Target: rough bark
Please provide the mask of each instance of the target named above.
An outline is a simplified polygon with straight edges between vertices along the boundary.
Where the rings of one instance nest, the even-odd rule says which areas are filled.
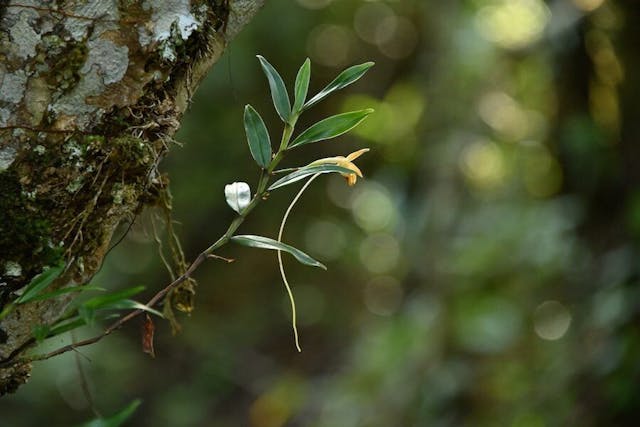
[[[47,267],[66,262],[65,272],[52,284],[52,289],[87,283],[100,266],[116,226],[153,201],[164,183],[156,168],[166,150],[195,89],[207,71],[221,55],[226,44],[258,10],[264,0],[29,0],[4,2],[0,1],[0,308],[15,298],[16,293]],[[54,322],[66,308],[72,296],[18,306],[0,322],[0,395],[13,391],[29,377],[30,365],[9,364],[32,342],[32,327]]]

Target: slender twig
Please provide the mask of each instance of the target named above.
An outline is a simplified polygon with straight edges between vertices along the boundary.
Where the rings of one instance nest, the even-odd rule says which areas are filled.
[[[228,263],[232,263],[236,260],[235,259],[227,258],[214,254],[210,254],[209,253],[208,258],[211,258],[216,259],[224,261]]]
[[[247,216],[268,194],[267,186],[273,171],[283,158],[294,130],[295,118],[289,123],[285,124],[280,147],[267,168],[262,170],[260,176],[256,193],[250,202],[231,223],[225,233],[214,243],[198,255],[185,272],[159,291],[145,304],[149,307],[154,307],[169,292],[190,278],[193,273],[213,252],[229,242],[231,238]],[[36,361],[45,360],[81,347],[96,343],[112,333],[131,320],[145,312],[143,309],[137,309],[120,318],[109,326],[98,335],[62,347],[45,354],[27,357],[27,361]],[[8,364],[12,362],[11,358],[3,360],[0,365]]]

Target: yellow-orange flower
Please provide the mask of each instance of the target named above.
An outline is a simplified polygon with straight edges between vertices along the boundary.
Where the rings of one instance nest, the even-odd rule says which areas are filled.
[[[309,166],[316,166],[326,164],[330,164],[342,167],[354,171],[351,173],[341,173],[341,175],[345,177],[349,186],[355,185],[358,176],[362,179],[363,175],[361,171],[352,161],[369,151],[368,147],[349,154],[345,157],[342,156],[330,157],[317,160],[309,164]]]

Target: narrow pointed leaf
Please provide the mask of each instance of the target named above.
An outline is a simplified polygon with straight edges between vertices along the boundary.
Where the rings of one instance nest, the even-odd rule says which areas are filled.
[[[90,309],[100,309],[105,308],[119,301],[127,299],[143,291],[146,288],[143,286],[138,286],[129,288],[92,298],[84,302],[82,305],[83,306]]]
[[[291,246],[266,237],[253,235],[239,235],[231,238],[232,241],[245,246],[259,248],[263,249],[278,250],[290,253],[292,255],[301,263],[307,265],[321,268],[326,270],[326,267],[321,263],[302,251]]]
[[[96,310],[93,308],[82,305],[78,308],[78,314],[85,324],[92,326],[95,322],[96,316]]]
[[[134,413],[138,407],[141,403],[141,400],[137,399],[131,403],[117,413],[107,418],[97,418],[93,420],[81,425],[80,427],[119,427],[124,426],[124,424]]]
[[[37,325],[32,328],[32,332],[31,334],[34,339],[39,343],[40,343],[45,340],[50,333],[50,329],[48,325]]]
[[[80,316],[76,316],[76,317],[69,319],[54,326],[50,329],[46,337],[46,338],[56,336],[61,334],[78,328],[83,326],[87,324],[84,318]]]
[[[274,105],[279,115],[284,122],[288,122],[291,115],[291,105],[286,87],[282,78],[272,65],[262,56],[258,55],[257,57],[268,80]]]
[[[310,79],[310,59],[307,58],[301,67],[297,75],[295,83],[295,99],[293,109],[294,114],[300,112],[306,100]]]
[[[30,301],[39,294],[46,288],[63,272],[65,265],[60,263],[59,265],[51,267],[38,275],[29,283],[20,297],[16,300],[16,304],[22,304]]]
[[[289,146],[293,147],[333,138],[341,135],[349,131],[355,127],[365,119],[370,114],[375,110],[366,108],[365,110],[353,111],[329,117],[313,125],[300,134]]]
[[[244,113],[244,126],[251,154],[254,159],[262,168],[266,168],[270,163],[272,151],[270,137],[267,129],[263,120],[259,114],[251,105],[246,105]]]
[[[319,165],[317,166],[310,166],[302,168],[274,182],[268,189],[270,191],[299,181],[316,174],[332,173],[333,172],[345,174],[355,173],[347,168],[335,165]]]
[[[328,85],[304,105],[302,110],[305,110],[309,108],[322,100],[332,93],[341,89],[355,82],[363,76],[374,64],[374,62],[369,62],[353,66],[345,70],[341,73]]]
[[[125,299],[113,303],[103,308],[112,309],[117,309],[126,310],[130,309],[137,310],[142,310],[153,314],[161,318],[164,318],[164,315],[160,312],[154,309],[149,306],[134,300],[129,299]]]

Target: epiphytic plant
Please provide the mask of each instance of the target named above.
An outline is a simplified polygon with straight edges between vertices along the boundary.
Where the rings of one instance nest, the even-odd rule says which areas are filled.
[[[350,186],[363,174],[353,161],[369,149],[362,149],[348,155],[324,158],[313,161],[305,166],[282,169],[276,168],[288,152],[308,144],[337,137],[351,130],[363,121],[374,110],[368,109],[344,113],[325,118],[293,137],[296,124],[301,114],[331,94],[355,82],[362,77],[374,63],[370,62],[347,68],[316,95],[307,100],[310,77],[310,59],[304,62],[296,76],[293,105],[281,76],[265,58],[257,56],[268,81],[274,106],[284,125],[278,149],[273,150],[269,132],[260,114],[248,104],[244,112],[244,126],[250,153],[261,170],[257,186],[253,194],[247,183],[237,181],[224,187],[227,204],[238,214],[228,227],[225,233],[201,253],[180,275],[158,292],[145,304],[129,299],[145,288],[139,286],[93,297],[75,304],[53,325],[38,325],[33,331],[33,341],[40,341],[94,322],[98,318],[112,318],[115,310],[130,310],[96,336],[70,344],[48,353],[3,361],[3,366],[13,363],[43,360],[97,342],[140,314],[147,313],[143,339],[144,351],[153,354],[153,324],[148,313],[174,321],[171,307],[177,303],[170,297],[183,286],[191,286],[191,275],[204,260],[211,258],[225,259],[214,253],[229,241],[246,246],[277,251],[280,272],[291,303],[293,328],[296,347],[300,351],[296,320],[296,309],[292,291],[284,271],[282,252],[290,253],[297,261],[313,267],[326,268],[323,264],[302,251],[282,242],[284,227],[293,207],[310,184],[321,174],[338,173],[345,177]],[[302,180],[307,180],[290,204],[285,213],[276,239],[254,235],[236,235],[236,231],[251,211],[275,190]],[[0,310],[0,320],[9,314],[16,306],[57,297],[63,294],[105,290],[94,286],[73,286],[51,291],[47,287],[65,270],[63,264],[51,268],[35,278],[15,299]],[[164,301],[164,315],[153,308]],[[284,176],[271,183],[279,173]]]

